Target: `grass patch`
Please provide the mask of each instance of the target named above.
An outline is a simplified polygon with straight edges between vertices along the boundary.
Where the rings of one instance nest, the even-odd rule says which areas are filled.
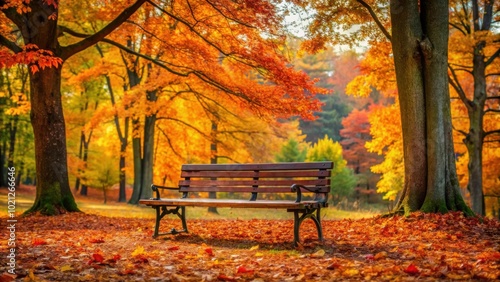
[[[207,208],[199,207],[186,207],[187,219],[233,219],[248,220],[252,219],[287,220],[293,219],[293,214],[281,209],[256,209],[234,208],[217,208],[218,214],[208,213]],[[142,218],[155,218],[155,211],[151,207],[131,205],[127,203],[111,202],[105,204],[99,199],[77,195],[76,200],[79,209],[85,213],[113,217]],[[368,218],[379,214],[379,213],[368,211],[346,211],[331,207],[322,209],[321,216],[323,220],[355,219]],[[16,214],[20,215],[32,206],[35,198],[34,191],[25,189],[16,192]],[[7,206],[7,189],[0,189],[0,205]],[[174,215],[169,215],[169,217],[178,218]]]

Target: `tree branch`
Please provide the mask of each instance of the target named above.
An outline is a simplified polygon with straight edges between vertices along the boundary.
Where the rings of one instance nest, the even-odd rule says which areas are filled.
[[[490,57],[486,62],[486,64],[485,62],[486,66],[490,65],[500,54],[500,48],[498,49],[497,50],[491,57],[490,55]]]
[[[449,25],[454,28],[461,32],[463,35],[467,36],[467,33],[457,24],[456,24],[449,22]]]
[[[377,25],[382,32],[389,41],[392,41],[392,37],[390,34],[380,21],[379,19],[373,10],[372,7],[363,0],[355,0],[359,3],[365,8],[366,8],[369,13],[374,20]]]
[[[22,48],[2,35],[0,33],[0,45],[7,47],[9,49],[15,53],[18,53],[23,51]]]
[[[485,138],[490,135],[495,134],[500,134],[500,129],[498,130],[488,131],[484,133],[483,137],[484,135],[484,139]]]
[[[488,100],[489,99],[500,99],[500,96],[490,96],[485,98]]]
[[[84,50],[102,40],[108,35],[122,24],[126,20],[139,9],[146,0],[137,0],[135,3],[125,9],[112,21],[99,31],[92,35],[87,37],[79,42],[66,46],[61,48],[61,59],[65,60],[77,53]]]
[[[500,113],[500,109],[488,109],[484,111],[484,114],[491,112],[494,113]]]
[[[448,64],[448,68],[449,68],[452,75],[452,77],[448,76],[449,78],[449,82],[456,91],[458,94],[460,98],[467,108],[468,109],[470,110],[471,104],[470,106],[471,101],[468,99],[467,98],[465,92],[462,87],[459,81],[453,68],[449,65]]]
[[[452,129],[458,132],[464,136],[465,138],[468,134],[464,131],[459,129],[454,128],[456,127],[452,125]]]
[[[174,148],[171,140],[168,135],[169,134],[166,134],[164,130],[158,125],[156,126],[158,129],[164,136],[166,138],[169,145],[169,146],[175,155],[182,159],[183,158]]]

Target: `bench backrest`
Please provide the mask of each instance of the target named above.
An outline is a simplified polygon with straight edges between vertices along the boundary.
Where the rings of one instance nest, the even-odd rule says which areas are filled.
[[[303,193],[313,192],[327,197],[330,190],[330,179],[333,162],[306,162],[300,163],[268,163],[246,164],[186,164],[182,166],[181,177],[179,184],[180,192],[186,193],[191,192],[245,192],[252,193],[252,199],[256,198],[258,193],[292,193],[290,187],[294,184],[299,184],[305,186],[311,190],[302,189]]]

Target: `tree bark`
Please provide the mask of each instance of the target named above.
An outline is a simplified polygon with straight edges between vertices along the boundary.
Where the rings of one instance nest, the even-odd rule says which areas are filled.
[[[42,69],[35,73],[30,72],[31,104],[31,121],[33,128],[35,143],[35,154],[37,174],[37,190],[35,202],[27,212],[39,211],[43,214],[51,215],[61,213],[65,211],[79,211],[70,189],[68,178],[65,124],[62,107],[60,87],[61,83],[61,66]],[[16,22],[22,32],[25,44],[35,44],[38,48],[51,51],[57,56],[60,50],[57,38],[57,20],[49,20],[48,16],[52,13],[57,14],[57,9],[40,1],[31,1],[29,5],[32,11],[23,15],[27,19],[21,24]]]
[[[467,207],[460,193],[456,172],[452,133],[447,70],[448,52],[448,0],[407,1],[391,0],[392,41],[402,119],[404,156],[405,162],[405,184],[402,197],[396,208],[401,209],[406,213],[418,210],[429,212],[446,212],[452,210],[460,210],[468,214],[472,214],[471,210]]]
[[[133,190],[132,195],[129,201],[130,204],[138,204],[142,193],[142,181],[143,173],[142,169],[141,142],[141,138],[133,137],[132,140],[133,157],[134,173],[134,179]],[[138,131],[140,128],[140,121],[134,117],[132,120],[133,136],[137,134],[136,130]]]
[[[60,88],[61,76],[61,67],[56,68],[46,68],[36,73],[31,73],[31,120],[33,128],[35,140],[35,154],[37,174],[37,191],[35,201],[33,205],[26,213],[39,211],[43,214],[51,215],[61,213],[65,211],[79,211],[75,202],[69,186],[67,166],[66,136],[64,118],[62,109]],[[51,35],[47,34],[39,35],[49,38],[56,35],[54,23],[54,28]],[[48,48],[35,41],[37,45],[44,49],[52,50],[55,48]],[[48,28],[46,33],[51,33]]]
[[[486,93],[486,68],[484,52],[484,41],[477,43],[474,49],[473,64],[474,92],[473,100],[469,104],[468,110],[469,122],[469,131],[466,137],[463,141],[467,147],[468,153],[468,172],[469,180],[467,188],[471,196],[471,208],[477,215],[485,215],[485,206],[483,190],[482,175],[482,159],[484,136],[483,124],[484,116],[484,111],[487,94]]]

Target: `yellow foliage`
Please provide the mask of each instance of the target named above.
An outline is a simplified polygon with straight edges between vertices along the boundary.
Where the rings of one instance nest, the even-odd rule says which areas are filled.
[[[10,98],[13,104],[13,107],[7,109],[5,112],[7,115],[11,115],[13,116],[26,114],[30,112],[30,107],[31,107],[30,103],[27,99],[26,95],[22,93],[18,93],[17,95],[12,95]]]
[[[377,184],[377,192],[381,193],[385,193],[384,199],[395,200],[398,193],[403,187],[404,181],[404,170],[403,149],[399,105],[395,104],[384,108],[375,108],[370,114],[369,118],[371,127],[370,132],[372,136],[372,140],[366,143],[366,147],[370,152],[374,152],[385,157],[382,163],[371,167],[371,170],[375,173],[382,174],[380,180]]]

